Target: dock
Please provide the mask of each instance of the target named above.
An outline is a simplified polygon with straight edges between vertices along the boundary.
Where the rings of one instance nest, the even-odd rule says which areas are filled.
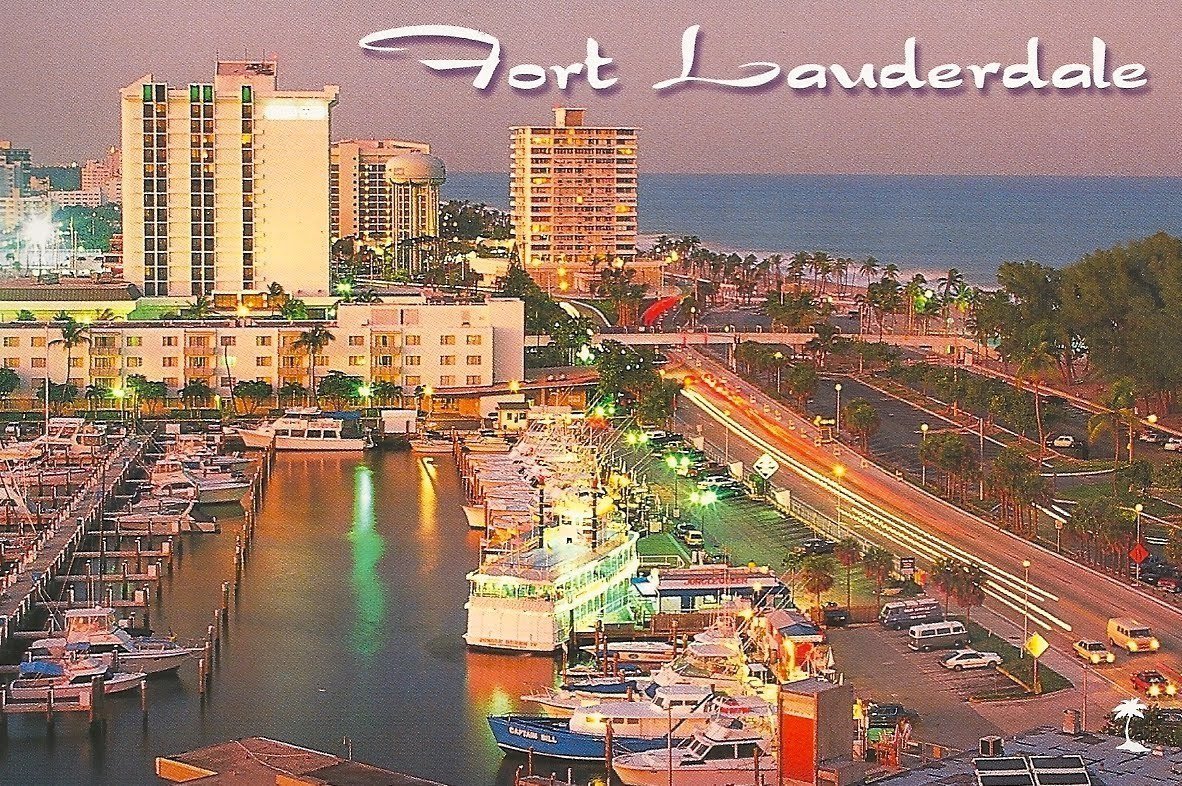
[[[129,471],[140,459],[151,438],[146,436],[133,434],[128,436],[95,466],[90,468],[88,477],[45,526],[34,546],[33,553],[0,579],[0,648],[4,645],[12,632],[22,627],[33,609],[49,596],[49,589],[90,531],[101,525],[106,501],[111,490],[127,479]]]

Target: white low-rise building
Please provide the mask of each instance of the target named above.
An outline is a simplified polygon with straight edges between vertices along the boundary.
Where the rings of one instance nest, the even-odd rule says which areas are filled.
[[[316,379],[334,370],[362,378],[366,382],[390,382],[410,391],[421,386],[439,390],[488,386],[523,378],[524,310],[521,300],[492,297],[477,301],[429,299],[420,295],[388,297],[380,304],[340,304],[334,320],[323,322],[298,322],[248,317],[236,319],[139,321],[135,320],[93,321],[87,325],[86,340],[68,349],[62,342],[61,322],[11,322],[0,325],[0,365],[18,372],[24,391],[39,388],[46,376],[57,383],[69,378],[75,385],[120,388],[131,375],[140,375],[151,381],[162,381],[174,392],[189,381],[202,380],[223,396],[239,380],[261,380],[278,387],[288,382],[310,385],[311,357],[299,344],[301,335],[319,323],[334,337],[316,358]]]

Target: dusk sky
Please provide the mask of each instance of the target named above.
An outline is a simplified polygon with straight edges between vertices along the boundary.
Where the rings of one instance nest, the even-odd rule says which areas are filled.
[[[148,73],[178,84],[211,79],[214,59],[277,54],[281,88],[341,87],[334,137],[407,137],[429,141],[452,170],[505,171],[509,125],[547,122],[554,105],[587,106],[595,123],[642,127],[641,167],[648,172],[726,172],[1182,175],[1177,143],[1182,120],[1182,78],[1176,41],[1182,38],[1182,19],[1171,2],[964,2],[887,4],[871,0],[745,4],[742,10],[711,11],[698,2],[667,0],[637,14],[635,3],[431,2],[408,0],[396,3],[163,0],[151,3],[30,0],[5,10],[5,67],[0,78],[0,137],[31,148],[39,160],[82,160],[118,139],[118,88]],[[679,74],[681,32],[689,25],[702,24],[704,35],[699,74],[734,78],[738,63],[768,60],[788,67],[806,62],[885,65],[900,61],[904,39],[919,36],[921,69],[941,63],[1021,62],[1027,37],[1041,36],[1048,65],[1089,61],[1093,34],[1109,42],[1112,63],[1143,62],[1150,70],[1150,88],[1139,91],[1047,92],[965,91],[953,95],[832,91],[826,95],[796,93],[783,85],[751,93],[699,87],[670,94],[654,93],[652,84]],[[472,73],[438,74],[417,63],[417,58],[472,57],[476,49],[424,40],[400,56],[374,56],[359,49],[358,39],[379,29],[418,24],[451,24],[477,28],[501,39],[506,61],[493,88],[483,95],[471,86]],[[573,90],[520,92],[504,85],[506,67],[519,63],[565,64],[582,59],[589,35],[615,60],[618,90],[597,93],[580,81]]]

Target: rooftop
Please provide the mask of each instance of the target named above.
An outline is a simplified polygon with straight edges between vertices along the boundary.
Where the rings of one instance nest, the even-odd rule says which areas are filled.
[[[0,280],[0,301],[135,301],[142,295],[134,284],[118,281],[99,281],[89,278],[61,278],[55,283],[46,283],[34,278],[14,278]]]
[[[1052,727],[1040,727],[1004,741],[1004,756],[1009,757],[1035,757],[1034,763],[1045,762],[1041,757],[1081,757],[1093,786],[1178,786],[1182,781],[1182,749],[1157,746],[1148,754],[1134,755],[1117,747],[1124,740],[1109,735],[1088,733],[1073,735]],[[917,769],[878,781],[885,786],[978,786],[979,763],[988,761],[973,751],[936,761]]]
[[[173,756],[156,758],[157,775],[166,782],[195,784],[199,786],[256,786],[278,782],[279,777],[285,777],[285,781],[323,786],[441,786],[433,782],[263,737],[250,737],[209,746]]]

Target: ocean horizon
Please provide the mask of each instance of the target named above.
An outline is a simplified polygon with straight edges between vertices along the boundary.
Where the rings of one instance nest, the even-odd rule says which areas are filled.
[[[642,244],[658,235],[696,235],[711,249],[761,255],[813,250],[861,260],[870,255],[908,271],[935,275],[956,267],[974,284],[993,285],[1001,262],[1031,260],[1061,267],[1093,251],[1118,245],[1161,231],[1182,235],[1182,177],[885,175],[651,174],[641,175],[639,189],[639,228]],[[442,196],[479,202],[508,209],[508,174],[499,173],[449,172]]]

